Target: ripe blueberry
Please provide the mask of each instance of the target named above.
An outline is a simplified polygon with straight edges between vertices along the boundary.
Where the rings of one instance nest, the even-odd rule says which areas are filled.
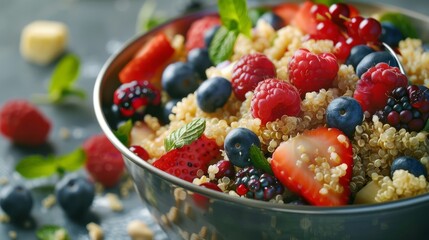
[[[428,176],[426,167],[418,160],[412,157],[408,156],[402,156],[393,160],[391,167],[391,177],[395,171],[400,169],[405,170],[417,177],[424,175],[426,179]]]
[[[205,112],[211,113],[216,111],[216,109],[223,107],[228,100],[232,92],[232,87],[230,81],[222,77],[214,77],[209,79],[208,79],[202,83],[199,87],[196,92],[196,98],[198,107]]]
[[[55,187],[55,191],[57,200],[61,207],[67,215],[71,218],[78,218],[82,216],[87,212],[93,201],[95,194],[95,189],[94,184],[84,177],[80,176],[68,175],[58,182]]]
[[[367,55],[375,51],[367,45],[358,45],[352,48],[349,56],[346,61],[347,66],[348,65],[352,65],[355,70],[357,66],[362,59]]]
[[[327,110],[326,118],[328,127],[337,128],[344,132],[349,138],[353,137],[354,132],[356,126],[362,124],[363,118],[363,111],[360,105],[354,98],[348,97],[340,97],[335,99],[328,105]]]
[[[188,53],[187,60],[189,64],[193,67],[194,71],[195,71],[199,74],[200,78],[205,80],[207,77],[205,72],[207,68],[208,68],[214,65],[213,64],[210,59],[209,56],[208,50],[205,48],[194,48]]]
[[[170,97],[180,99],[195,91],[198,88],[200,79],[198,75],[194,70],[190,64],[182,62],[176,62],[167,66],[164,71],[162,75],[161,81],[163,89],[167,92]]]
[[[205,47],[208,48],[209,48],[210,45],[217,31],[220,27],[220,25],[216,25],[214,26],[205,32],[204,37]]]
[[[9,185],[4,187],[0,193],[0,205],[4,212],[14,221],[20,221],[24,220],[29,217],[31,210],[33,206],[33,198],[30,191],[22,185]]]
[[[171,99],[164,105],[162,115],[162,121],[166,124],[168,124],[170,121],[169,116],[172,112],[173,107],[176,106],[177,102],[181,101],[178,99]]]
[[[265,13],[261,15],[260,19],[264,20],[266,22],[273,27],[274,30],[277,30],[283,27],[284,26],[284,22],[283,19],[276,14],[272,12],[265,12]]]
[[[246,128],[235,128],[228,133],[225,139],[224,146],[225,151],[229,159],[233,165],[240,167],[245,167],[251,165],[250,158],[250,147],[253,145],[260,147],[260,141],[258,137],[255,133],[250,130]]]
[[[380,36],[380,41],[387,43],[389,45],[394,48],[398,46],[399,42],[404,39],[404,37],[402,33],[396,26],[389,22],[382,22],[381,24],[382,28],[382,32]]]

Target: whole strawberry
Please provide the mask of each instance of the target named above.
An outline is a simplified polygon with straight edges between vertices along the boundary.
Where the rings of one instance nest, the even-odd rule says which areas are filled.
[[[268,122],[270,122],[280,118],[284,115],[293,116],[297,116],[301,111],[301,99],[298,91],[296,87],[289,83],[278,79],[273,78],[271,79],[267,79],[259,83],[255,89],[254,94],[251,101],[251,111],[254,118],[259,118],[264,126]]]
[[[363,74],[358,82],[353,96],[361,105],[363,111],[367,111],[371,114],[373,114],[377,111],[383,109],[387,102],[388,98],[390,94],[395,88],[402,87],[406,88],[408,84],[408,81],[406,76],[400,72],[399,68],[390,66],[386,63],[382,62],[373,67],[369,69]]]
[[[220,149],[214,140],[208,138],[204,135],[201,135],[198,139],[189,144],[182,147],[171,150],[153,163],[154,166],[184,180],[191,182],[194,178],[198,177],[198,173],[200,170],[202,175],[207,172],[208,167],[211,162],[219,160],[221,156]]]
[[[95,181],[100,182],[103,186],[108,187],[112,187],[117,184],[124,171],[124,164],[123,159],[121,154],[103,133],[99,135],[95,135],[91,137],[84,142],[82,146],[85,152],[86,156],[86,163],[85,167],[88,172]]]
[[[332,84],[337,75],[339,68],[335,55],[328,53],[316,54],[312,53],[306,49],[298,49],[294,54],[288,66],[289,73],[289,77],[291,82],[299,91],[303,98],[307,92],[318,91],[321,89],[326,89],[332,87]]]
[[[34,147],[42,144],[46,142],[51,128],[51,121],[43,115],[33,104],[25,100],[10,100],[4,104],[0,112],[0,132],[14,143],[20,145]]]
[[[234,93],[238,100],[245,101],[245,94],[250,91],[253,91],[258,84],[260,82],[268,78],[272,78],[276,77],[276,70],[274,64],[264,55],[260,53],[253,53],[241,57],[239,61],[234,65],[232,77],[231,82]]]

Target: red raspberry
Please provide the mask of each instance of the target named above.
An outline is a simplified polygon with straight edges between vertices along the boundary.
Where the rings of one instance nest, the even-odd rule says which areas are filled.
[[[382,62],[367,70],[361,77],[357,84],[356,89],[354,93],[354,97],[360,104],[363,110],[373,114],[378,110],[381,110],[386,105],[389,93],[393,91],[395,88],[402,87],[406,87],[408,83],[407,77],[401,73],[397,67],[392,67],[387,64]]]
[[[297,116],[301,111],[301,99],[298,91],[296,87],[287,82],[277,79],[273,78],[271,79],[267,79],[261,82],[257,86],[254,91],[254,95],[251,101],[251,109],[253,117],[261,119],[263,126],[268,122],[270,122],[280,118],[285,115],[292,116]]]
[[[253,53],[241,57],[239,61],[234,65],[231,83],[232,83],[233,91],[238,100],[244,101],[246,93],[254,90],[258,83],[268,78],[272,78],[276,77],[276,70],[274,64],[264,55],[260,53]]]
[[[45,143],[48,137],[51,127],[50,121],[31,103],[25,100],[11,100],[6,102],[0,111],[0,132],[14,143],[20,145],[33,147]]]
[[[186,47],[187,51],[189,51],[195,48],[205,48],[204,35],[206,31],[217,25],[221,24],[219,17],[213,16],[207,16],[195,21],[190,27],[186,35]]]
[[[86,169],[95,181],[100,182],[103,186],[108,187],[112,187],[117,184],[120,179],[124,170],[124,164],[123,159],[121,154],[109,140],[104,134],[98,134],[91,137],[84,142],[82,146],[85,152],[86,156]]]
[[[289,72],[289,77],[292,84],[296,86],[300,93],[303,98],[307,92],[318,91],[321,89],[331,88],[333,81],[337,75],[339,68],[336,57],[330,53],[324,53],[316,55],[312,53],[306,49],[298,49],[294,54],[288,66]]]

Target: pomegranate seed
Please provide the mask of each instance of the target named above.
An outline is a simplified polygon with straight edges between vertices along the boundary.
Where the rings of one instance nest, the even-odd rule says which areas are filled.
[[[142,159],[146,161],[150,158],[148,153],[143,147],[136,145],[134,145],[130,147],[130,150],[135,154]]]
[[[247,186],[246,188],[245,184],[240,184],[236,189],[237,194],[241,196],[246,194],[248,191]]]

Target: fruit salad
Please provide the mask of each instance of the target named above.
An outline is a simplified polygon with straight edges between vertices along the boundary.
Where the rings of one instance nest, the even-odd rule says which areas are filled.
[[[184,180],[237,197],[288,204],[302,204],[320,206],[335,206],[351,204],[375,204],[428,193],[429,143],[427,136],[429,109],[429,56],[407,17],[398,13],[388,12],[366,17],[352,4],[336,3],[329,6],[308,1],[299,4],[285,3],[269,8],[243,9],[225,13],[225,5],[219,1],[219,14],[202,17],[193,22],[185,33],[172,36],[162,32],[147,42],[124,67],[119,74],[120,85],[114,93],[111,111],[115,117],[111,124],[116,133],[120,132],[124,143],[141,159],[166,172]],[[397,53],[400,63],[382,44],[387,43]],[[245,1],[237,1],[236,8],[246,6]],[[406,72],[401,72],[399,66],[403,66]]]

